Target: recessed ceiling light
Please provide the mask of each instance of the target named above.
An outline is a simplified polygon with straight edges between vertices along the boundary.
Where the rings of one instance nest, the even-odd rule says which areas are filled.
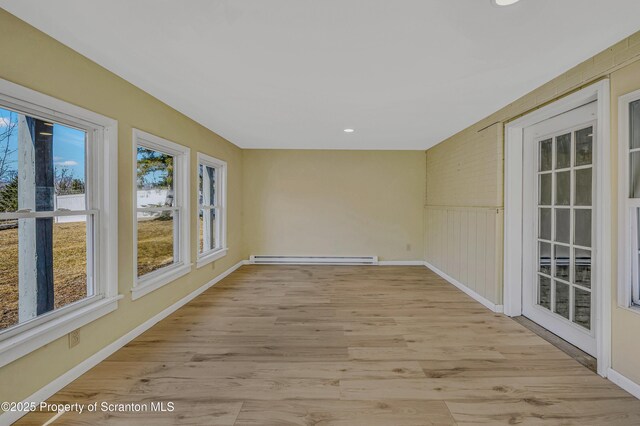
[[[345,130],[344,128],[344,132],[349,133],[353,133],[355,130],[351,128],[346,128]]]
[[[492,4],[493,3],[498,6],[508,6],[516,3],[520,0],[492,0]]]

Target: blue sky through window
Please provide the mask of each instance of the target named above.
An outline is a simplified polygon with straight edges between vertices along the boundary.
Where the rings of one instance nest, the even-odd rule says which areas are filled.
[[[84,131],[76,129],[63,125],[54,123],[53,130],[53,148],[54,164],[57,169],[66,168],[70,170],[75,178],[85,181],[85,153],[86,149],[85,144],[86,136]],[[18,122],[19,113],[0,108],[0,156],[4,152],[6,144],[9,143],[9,152],[11,152],[8,159],[9,167],[10,171],[17,171],[18,167],[18,127],[12,132],[8,138],[3,138],[2,136],[10,126]]]

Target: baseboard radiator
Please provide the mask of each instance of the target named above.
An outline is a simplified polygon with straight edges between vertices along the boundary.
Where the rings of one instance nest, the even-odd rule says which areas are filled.
[[[283,264],[306,265],[378,265],[378,256],[287,256],[265,255],[250,255],[250,263],[255,264]]]

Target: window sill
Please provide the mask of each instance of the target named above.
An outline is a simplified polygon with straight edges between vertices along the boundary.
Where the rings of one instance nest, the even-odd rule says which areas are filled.
[[[164,271],[159,270],[160,274],[156,274],[138,279],[136,284],[132,289],[132,300],[135,300],[185,275],[191,271],[192,264],[179,264],[169,268]]]
[[[637,315],[640,315],[640,305],[634,304],[627,306],[620,304],[618,304],[618,307],[622,309],[633,313]]]
[[[208,253],[203,256],[198,258],[196,263],[197,269],[208,264],[225,256],[228,252],[228,248],[224,248]]]
[[[117,309],[118,305],[118,300],[122,298],[122,294],[114,297],[100,299],[94,302],[73,310],[66,314],[46,322],[42,324],[15,335],[0,342],[0,368],[41,347]]]

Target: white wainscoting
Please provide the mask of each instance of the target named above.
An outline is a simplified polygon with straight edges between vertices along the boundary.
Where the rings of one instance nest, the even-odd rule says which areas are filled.
[[[503,219],[503,207],[469,207],[425,206],[426,258],[427,262],[495,305],[502,305],[502,299]]]

